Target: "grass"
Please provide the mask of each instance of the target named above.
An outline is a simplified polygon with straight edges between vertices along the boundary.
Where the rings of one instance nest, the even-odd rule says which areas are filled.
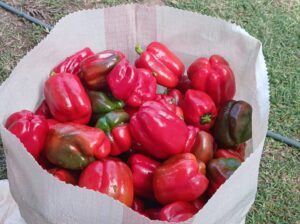
[[[176,0],[167,0],[163,2],[167,5],[182,9],[190,10],[222,18],[240,25],[262,42],[270,80],[270,92],[271,108],[269,129],[299,140],[300,136],[300,42],[300,3],[296,0],[275,0],[271,1],[263,0],[234,0],[230,1],[208,0],[203,1],[193,0],[184,1]],[[271,139],[267,139],[261,164],[257,197],[255,203],[247,217],[247,224],[300,224],[300,151]],[[0,49],[0,81],[5,79],[21,57],[47,34],[44,30],[32,25],[9,14],[5,15],[5,11],[0,11],[0,45],[5,47]],[[78,1],[59,0],[37,1],[30,0],[28,1],[10,2],[31,13],[37,17],[53,24],[65,14],[83,8],[100,7],[104,5],[113,5],[137,1],[108,0],[100,1],[92,0]],[[5,177],[5,166],[0,166],[0,179]],[[0,164],[3,163],[3,154],[0,149]],[[153,1],[158,4],[163,1]]]

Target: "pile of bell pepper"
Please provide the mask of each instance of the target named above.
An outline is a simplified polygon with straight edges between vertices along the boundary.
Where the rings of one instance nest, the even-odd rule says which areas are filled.
[[[41,166],[58,179],[66,183],[100,192],[106,194],[130,207],[137,212],[149,218],[175,222],[187,220],[199,211],[225,181],[229,178],[245,159],[246,142],[251,138],[252,109],[250,104],[242,100],[233,99],[236,91],[235,76],[230,64],[220,55],[213,55],[208,58],[202,57],[195,59],[187,69],[185,76],[185,65],[173,52],[160,42],[151,42],[144,51],[140,46],[136,47],[137,58],[133,66],[122,53],[115,50],[106,50],[95,54],[90,48],[85,48],[68,57],[53,68],[43,86],[44,90],[43,100],[34,112],[24,110],[13,113],[6,120],[6,128],[19,138],[27,150]],[[158,85],[164,87],[165,92],[158,92]]]

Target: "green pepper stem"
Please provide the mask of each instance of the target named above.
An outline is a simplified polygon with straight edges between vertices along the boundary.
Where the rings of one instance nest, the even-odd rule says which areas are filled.
[[[137,54],[141,55],[143,52],[144,51],[142,47],[138,44],[137,44],[135,48],[135,50],[137,53]]]
[[[210,123],[212,119],[211,118],[211,114],[207,114],[203,115],[200,119],[200,123],[202,124],[205,124]]]

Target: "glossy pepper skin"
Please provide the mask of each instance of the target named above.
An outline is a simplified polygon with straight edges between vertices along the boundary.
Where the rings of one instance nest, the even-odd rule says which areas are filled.
[[[194,145],[196,141],[197,133],[199,132],[199,128],[192,126],[188,126],[189,133],[188,136],[186,143],[186,146],[184,152],[191,152],[192,148]]]
[[[208,194],[211,196],[215,193],[220,186],[228,179],[241,164],[240,160],[233,158],[217,158],[219,159],[214,159],[209,161],[207,168],[207,175],[209,179],[210,182],[208,190]]]
[[[138,112],[133,115],[130,120],[130,128],[132,136],[137,144],[141,146],[141,148],[151,155],[157,158],[165,159],[172,155],[178,154],[184,152],[189,132],[187,125],[176,114],[169,110],[162,104],[158,102],[154,101],[148,101],[140,107]]]
[[[181,119],[183,120],[184,119],[183,112],[181,108],[182,107],[177,106],[176,102],[176,98],[174,96],[163,94],[157,94],[155,99],[154,100],[162,104],[168,109],[174,113]]]
[[[154,171],[153,184],[153,188],[155,196],[158,202],[162,204],[166,204],[178,201],[193,201],[204,193],[208,185],[208,180],[205,175],[200,173],[198,163],[195,156],[190,153],[185,153],[173,156],[167,160]]]
[[[84,59],[80,64],[80,71],[79,75],[84,85],[87,89],[94,90],[101,90],[106,87],[107,83],[106,82],[106,77],[118,62],[119,63],[122,58],[124,58],[124,55],[120,52],[112,50],[105,50],[105,51],[95,54]]]
[[[61,73],[51,76],[45,83],[44,90],[44,94],[51,113],[56,120],[62,122],[72,122],[82,124],[86,124],[89,122],[92,112],[91,104],[87,94],[84,89],[78,77],[72,74],[68,73]]]
[[[143,214],[144,210],[144,204],[142,200],[136,197],[134,197],[133,202],[131,208],[135,211],[141,214]]]
[[[110,154],[113,156],[116,156],[121,154],[129,150],[132,144],[132,140],[128,123],[118,126],[113,128],[110,133],[107,133],[107,135],[110,141],[111,145],[111,150]]]
[[[229,100],[230,100],[234,97],[236,89],[235,82],[235,78],[233,73],[227,61],[222,57],[218,55],[212,55],[209,59],[205,58],[199,58],[194,61],[190,66],[187,71],[188,76],[191,81],[191,86],[192,84],[193,89],[199,90],[205,92],[212,98],[215,103],[217,107],[221,106]]]
[[[70,73],[76,75],[79,73],[80,69],[80,62],[84,59],[94,54],[94,53],[91,49],[87,47],[66,58],[66,59],[59,64],[52,70],[52,74],[55,73]]]
[[[46,102],[46,100],[43,100],[37,109],[36,108],[35,114],[38,115],[42,115],[46,118],[53,118],[53,117],[48,106]]]
[[[89,98],[91,102],[92,110],[93,113],[98,113],[96,114],[102,113],[106,113],[110,112],[114,110],[122,109],[124,106],[125,105],[123,101],[121,101],[117,100],[112,97],[109,97],[106,93],[98,91],[89,91],[88,94]]]
[[[169,90],[167,95],[173,98],[176,105],[180,105],[181,101],[183,100],[183,96],[181,92],[177,89],[172,89],[170,90]]]
[[[73,174],[69,171],[65,169],[59,168],[52,168],[47,171],[57,178],[62,181],[70,184],[75,185],[77,184],[77,180],[74,175],[75,174]]]
[[[138,69],[131,66],[129,62],[125,58],[118,63],[108,76],[107,79],[108,84],[112,92],[113,96],[120,100],[122,100],[128,105],[132,107],[139,107],[143,102],[154,99],[156,95],[156,80],[151,73],[151,72],[145,69]]]
[[[239,149],[219,149],[214,153],[214,157],[217,158],[235,158],[243,162],[245,158],[245,144],[239,144],[241,145],[237,148]]]
[[[213,125],[217,116],[217,109],[213,101],[210,96],[209,97],[206,93],[196,90],[194,90],[190,89],[185,93],[184,98],[181,103],[181,107],[183,111],[185,121],[190,124],[200,128],[202,130],[208,131]]]
[[[78,186],[83,187],[97,191],[108,195],[130,207],[132,206],[134,195],[132,176],[131,172],[128,166],[124,163],[118,160],[114,159],[104,159],[100,161],[96,161],[92,163],[81,173]]]
[[[158,84],[167,87],[172,88],[176,87],[178,83],[184,72],[184,65],[180,59],[164,45],[159,42],[151,42],[147,47],[145,51],[140,47],[136,46],[136,52],[141,55],[135,62],[135,66],[138,68],[143,68],[149,70],[153,73],[156,78]]]
[[[122,110],[117,110],[119,111],[112,111],[103,115],[101,115],[98,119],[96,123],[96,127],[102,130],[106,133],[108,133],[115,127],[125,123],[129,121],[129,116],[126,112]]]
[[[228,149],[232,149],[237,148],[239,144],[243,143],[248,140],[252,137],[252,109],[251,105],[244,101],[239,101],[231,100],[226,103],[219,111],[218,116],[215,123],[213,132],[214,132],[215,139],[220,149],[221,148]]]
[[[146,198],[153,199],[154,195],[152,186],[153,176],[155,170],[160,164],[160,163],[148,157],[141,154],[133,154],[129,159],[127,163],[130,167],[133,175],[133,181],[135,194],[141,197]]]
[[[39,115],[35,115],[35,114],[27,110],[21,110],[23,111],[16,112],[10,115],[7,119],[5,125],[6,128],[17,137],[18,137],[25,147],[30,154],[37,160],[44,146],[47,137],[48,131],[48,125],[46,120],[44,116]]]
[[[46,141],[45,148],[45,154],[48,160],[52,163],[60,167],[72,170],[81,170],[87,166],[90,163],[95,160],[95,157],[99,159],[106,157],[110,152],[110,145],[109,141],[103,131],[99,130],[100,129],[73,123],[60,123],[53,126],[50,130]]]
[[[160,220],[164,221],[173,222],[180,222],[185,221],[192,217],[198,211],[194,205],[188,202],[180,201],[176,201],[178,202],[174,202],[163,207],[160,212]]]
[[[213,136],[209,133],[204,131],[199,131],[197,134],[196,139],[191,151],[196,157],[198,161],[202,161],[203,163],[207,164],[207,162],[213,158],[214,154],[214,140]]]

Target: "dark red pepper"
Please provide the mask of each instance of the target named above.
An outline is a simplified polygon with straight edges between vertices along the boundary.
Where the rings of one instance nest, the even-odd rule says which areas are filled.
[[[17,137],[18,137],[25,147],[30,154],[37,160],[41,152],[44,147],[45,141],[47,137],[48,131],[48,125],[46,120],[44,116],[39,115],[35,115],[35,114],[27,110],[21,110],[23,111],[16,112],[12,114],[8,117],[6,122],[5,127]]]
[[[176,102],[176,98],[172,96],[164,94],[157,94],[155,99],[154,100],[161,103],[162,104],[168,109],[174,113],[181,119],[183,120],[183,113],[182,109],[178,106],[177,106]]]
[[[109,73],[114,67],[114,66],[121,61],[124,57],[124,55],[120,52],[112,50],[105,50],[105,51],[95,54],[83,60],[80,64],[80,71],[79,75],[83,83],[88,89],[93,90],[101,90],[106,87],[107,83],[106,82],[106,78]]]
[[[213,159],[209,161],[207,168],[207,176],[208,176],[210,183],[209,181],[208,195],[211,196],[215,193],[220,186],[230,177],[241,164],[240,160],[233,158],[220,158],[216,159]]]
[[[139,107],[142,103],[155,98],[156,94],[156,79],[152,76],[151,72],[145,69],[139,69],[132,67],[126,59],[122,59],[114,68],[107,77],[107,81],[112,93],[117,99],[122,100],[128,105],[134,107]]]
[[[44,93],[46,100],[52,115],[57,120],[61,122],[72,122],[82,124],[86,124],[89,122],[92,112],[91,104],[88,96],[78,77],[72,74],[68,73],[60,73],[52,76],[45,82]]]
[[[214,152],[214,141],[213,137],[210,133],[203,131],[199,131],[197,134],[195,142],[191,151],[196,157],[198,161],[202,161],[203,163],[207,164],[207,162],[213,158]]]
[[[184,72],[184,65],[181,60],[164,45],[158,42],[153,42],[148,45],[146,50],[144,52],[141,47],[137,46],[136,51],[140,56],[135,62],[135,66],[138,68],[144,68],[149,70],[153,73],[156,78],[158,84],[167,87],[172,88],[176,87]]]
[[[54,68],[52,71],[52,75],[54,73],[70,73],[76,75],[79,73],[80,69],[80,62],[84,59],[94,54],[90,48],[85,48],[68,57]]]
[[[151,199],[154,198],[153,190],[152,186],[153,176],[155,170],[160,164],[160,163],[148,157],[141,154],[133,154],[129,159],[127,163],[128,163],[131,168],[133,176],[133,182],[134,186],[135,194],[142,197]]]
[[[205,58],[199,58],[194,61],[190,66],[187,71],[188,76],[191,81],[192,88],[208,93],[207,94],[211,97],[215,103],[217,107],[222,105],[233,98],[235,94],[236,89],[235,82],[235,78],[233,73],[227,61],[222,57],[218,55],[212,55],[209,59]]]
[[[189,76],[183,75],[179,81],[178,85],[176,86],[176,90],[177,88],[182,94],[186,94],[185,93],[188,89],[192,89],[192,85],[191,80],[187,77]]]
[[[196,90],[189,89],[185,94],[181,104],[181,107],[183,111],[185,121],[190,124],[200,128],[200,130],[208,130],[212,127],[217,116],[217,109],[213,101],[210,96],[209,97],[206,93]]]

